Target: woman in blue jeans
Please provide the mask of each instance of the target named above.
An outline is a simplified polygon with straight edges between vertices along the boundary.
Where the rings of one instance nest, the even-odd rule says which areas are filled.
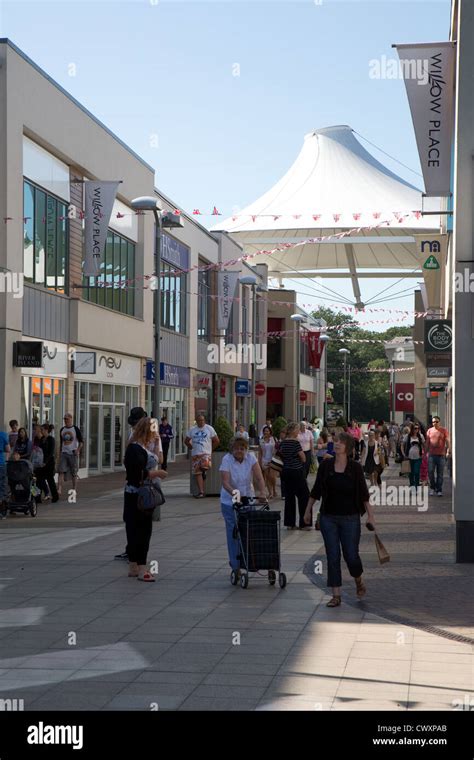
[[[221,509],[225,521],[229,560],[232,570],[237,572],[237,578],[240,574],[240,562],[238,558],[239,550],[239,540],[234,536],[235,518],[233,503],[233,493],[238,490],[240,496],[239,501],[244,497],[254,497],[254,491],[253,482],[257,486],[258,496],[261,501],[265,502],[266,487],[261,469],[254,454],[248,451],[249,444],[247,440],[242,438],[234,438],[230,445],[230,452],[224,456],[220,467],[222,482],[221,495]]]
[[[355,579],[357,598],[362,598],[367,591],[362,578],[363,568],[359,553],[359,544],[361,532],[361,515],[367,513],[368,518],[367,523],[375,525],[372,507],[369,501],[369,493],[361,464],[353,459],[354,440],[350,434],[344,432],[337,435],[334,445],[335,458],[324,460],[318,470],[316,481],[312,489],[305,514],[305,522],[310,525],[313,503],[321,498],[320,517],[320,526],[325,545],[328,568],[327,586],[332,587],[333,596],[326,606],[335,608],[341,604],[341,549],[350,574]]]

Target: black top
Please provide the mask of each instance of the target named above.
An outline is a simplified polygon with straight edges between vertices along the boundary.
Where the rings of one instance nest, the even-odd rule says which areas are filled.
[[[284,469],[292,470],[303,469],[303,463],[297,453],[303,450],[300,443],[297,439],[284,439],[280,444],[279,453],[284,464]]]
[[[44,459],[44,465],[46,465],[52,461],[54,462],[55,458],[55,440],[53,436],[48,435],[47,437],[43,437],[40,442],[40,445],[43,451]]]
[[[339,487],[345,504],[348,504],[348,479],[352,484],[352,498],[353,508],[351,514],[358,513],[362,515],[366,512],[364,502],[369,502],[369,492],[361,464],[349,458],[344,474],[344,480],[336,477],[340,474],[335,472],[335,459],[323,460],[318,470],[316,480],[311,491],[311,497],[316,500],[322,499],[320,512],[326,513],[326,503],[331,510],[335,495],[339,493]],[[339,500],[339,495],[337,495],[338,503],[337,510],[331,514],[349,514],[340,511]],[[335,478],[334,485],[330,482]]]
[[[324,514],[343,515],[359,514],[359,509],[354,497],[354,481],[346,472],[342,473],[334,472],[332,477],[328,479],[327,499],[324,506]]]
[[[124,459],[124,463],[126,468],[126,476],[127,484],[139,488],[143,480],[147,477],[148,473],[146,467],[148,459],[147,451],[138,443],[130,443],[127,447]]]

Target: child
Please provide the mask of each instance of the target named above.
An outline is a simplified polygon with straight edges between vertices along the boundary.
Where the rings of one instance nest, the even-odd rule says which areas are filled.
[[[420,485],[429,485],[428,466],[428,454],[425,452],[422,457],[422,461],[420,471]]]

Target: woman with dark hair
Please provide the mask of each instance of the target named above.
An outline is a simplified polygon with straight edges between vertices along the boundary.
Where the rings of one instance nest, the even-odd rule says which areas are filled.
[[[42,470],[42,478],[47,484],[49,488],[52,503],[56,503],[59,499],[56,485],[54,477],[55,473],[55,439],[53,435],[54,430],[54,426],[48,423],[44,423],[41,427],[42,433],[42,437],[40,444],[43,451],[44,462]]]
[[[145,582],[154,582],[156,578],[147,570],[147,555],[152,532],[152,514],[138,510],[138,493],[141,485],[146,478],[165,478],[167,473],[159,468],[156,456],[147,451],[147,447],[154,441],[156,434],[151,418],[145,416],[135,425],[133,433],[133,440],[128,444],[125,455],[124,462],[126,469],[126,482],[124,494],[124,511],[123,518],[126,525],[127,541],[127,548],[129,563],[129,576]]]
[[[409,461],[410,465],[410,473],[409,475],[410,487],[418,488],[420,484],[420,474],[423,455],[425,447],[425,439],[420,430],[419,424],[415,423],[411,423],[409,433],[404,438],[401,446],[403,457]]]
[[[361,530],[361,516],[367,511],[369,525],[374,526],[374,517],[362,466],[353,459],[354,438],[348,433],[339,433],[334,442],[335,457],[324,461],[318,469],[317,477],[310,496],[304,518],[306,523],[310,525],[312,518],[312,508],[315,501],[321,500],[320,513],[320,526],[325,545],[328,569],[327,585],[332,588],[333,596],[326,606],[335,607],[341,605],[341,550],[351,575],[355,580],[357,598],[362,598],[367,591],[362,578],[363,568],[359,553],[359,546]]]
[[[30,459],[33,445],[28,437],[26,429],[22,427],[18,429],[18,434],[14,449],[14,453],[18,453],[21,459]]]

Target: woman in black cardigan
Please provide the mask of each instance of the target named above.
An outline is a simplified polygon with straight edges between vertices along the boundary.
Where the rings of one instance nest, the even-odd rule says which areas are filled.
[[[124,509],[123,518],[126,525],[128,559],[129,559],[129,577],[134,577],[141,581],[154,582],[155,578],[147,569],[147,557],[152,531],[152,515],[138,510],[138,490],[146,478],[166,478],[167,472],[158,468],[157,458],[147,450],[147,446],[156,438],[156,432],[151,418],[145,417],[135,426],[133,440],[128,444],[124,459],[126,470],[126,483],[124,491]]]
[[[47,482],[50,492],[52,503],[58,502],[59,498],[54,477],[55,473],[55,440],[53,436],[54,426],[46,423],[41,426],[42,437],[40,444],[43,451],[44,459],[44,463],[41,472],[43,480]]]
[[[335,607],[341,605],[341,545],[343,555],[351,575],[355,580],[357,597],[361,598],[366,594],[366,588],[362,579],[363,568],[359,553],[359,544],[361,532],[360,516],[367,512],[368,519],[367,524],[374,526],[374,517],[362,466],[352,458],[354,439],[347,433],[340,433],[336,438],[334,448],[336,458],[325,460],[319,467],[316,480],[312,489],[305,514],[305,522],[310,525],[313,503],[321,498],[320,525],[325,544],[328,567],[328,576],[327,585],[332,587],[333,596],[326,606]]]

